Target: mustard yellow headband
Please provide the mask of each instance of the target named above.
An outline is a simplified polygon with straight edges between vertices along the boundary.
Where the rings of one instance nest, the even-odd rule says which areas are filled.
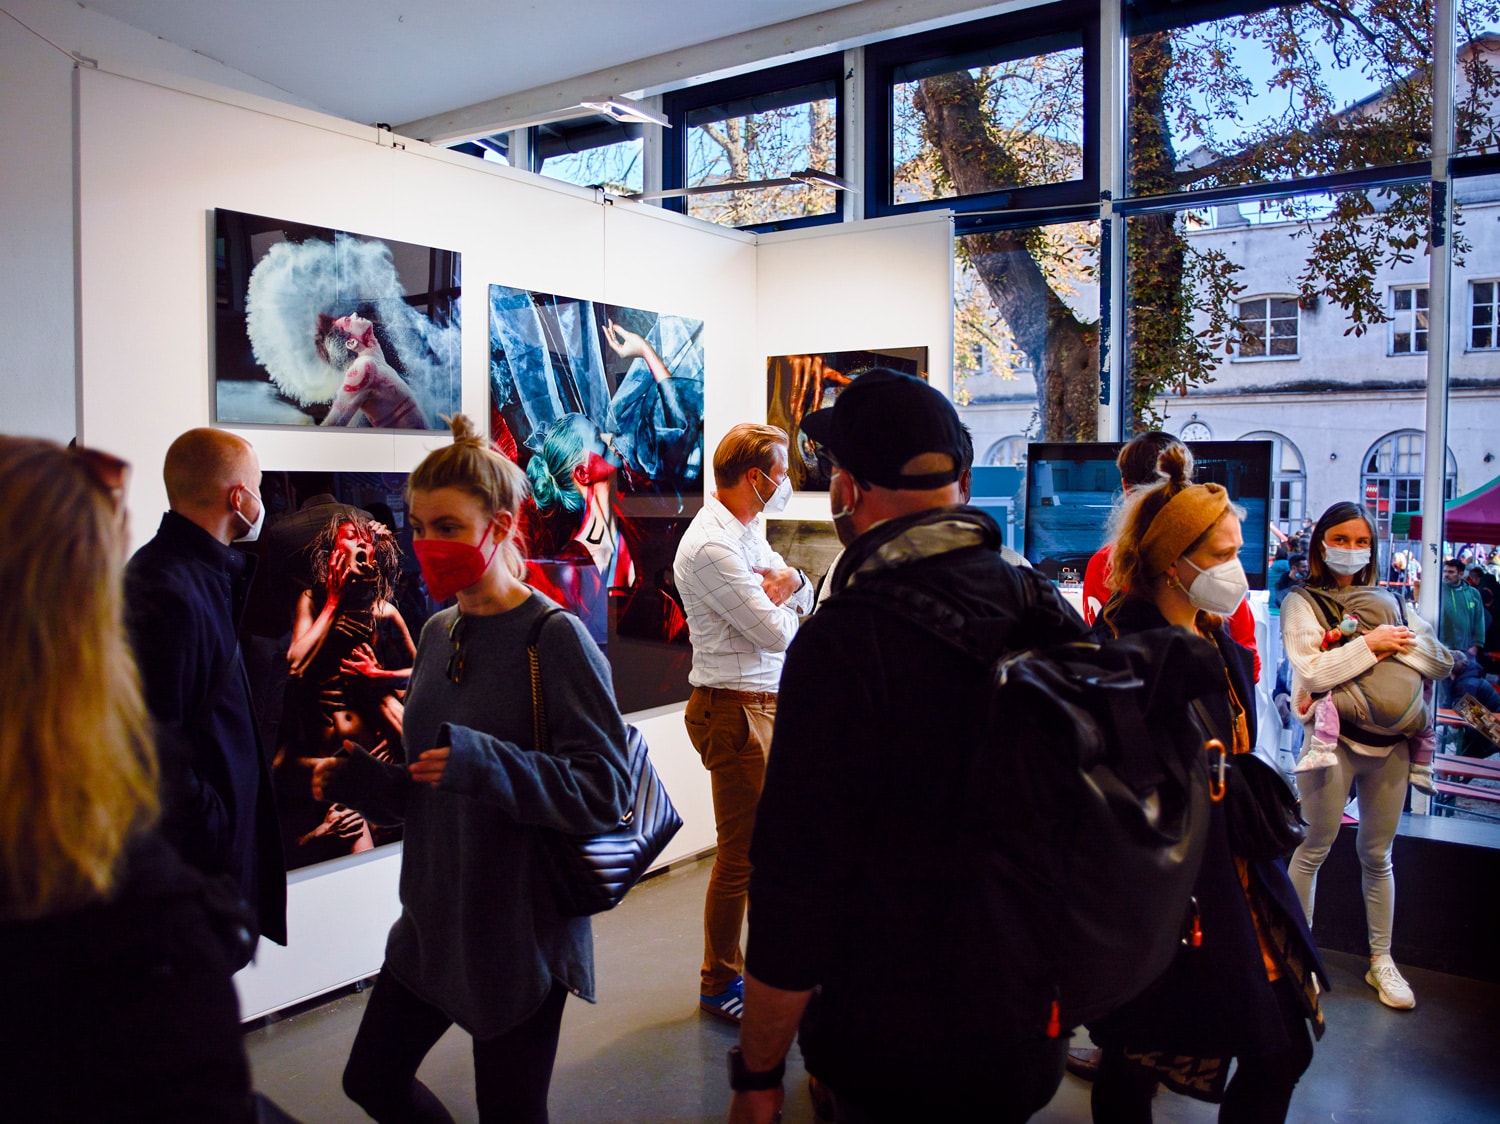
[[[1186,486],[1157,513],[1141,542],[1140,553],[1151,576],[1161,574],[1224,515],[1230,503],[1227,491],[1218,483]]]

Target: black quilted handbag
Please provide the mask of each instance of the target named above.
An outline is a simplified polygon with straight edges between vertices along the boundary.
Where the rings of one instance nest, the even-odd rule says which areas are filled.
[[[560,913],[566,916],[590,916],[616,907],[682,826],[682,822],[650,760],[646,741],[634,726],[626,724],[626,745],[632,797],[628,808],[617,827],[594,835],[574,835],[544,829],[542,856]],[[532,627],[527,643],[533,711],[534,745],[545,753],[550,746],[537,645],[542,627],[549,617],[564,610],[552,609],[543,613]]]

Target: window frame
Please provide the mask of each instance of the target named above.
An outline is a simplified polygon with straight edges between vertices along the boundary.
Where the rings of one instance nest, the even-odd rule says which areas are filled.
[[[1236,324],[1242,324],[1245,318],[1239,312],[1245,304],[1261,301],[1265,303],[1266,315],[1258,322],[1264,325],[1266,331],[1262,338],[1266,345],[1266,353],[1258,355],[1243,355],[1238,344],[1230,358],[1230,363],[1258,363],[1292,361],[1300,360],[1301,326],[1301,301],[1295,294],[1273,293],[1235,299]],[[1295,319],[1296,331],[1292,337],[1295,348],[1292,354],[1270,354],[1270,341],[1274,338],[1270,333],[1270,326],[1273,319],[1286,319],[1272,317],[1270,307],[1271,301],[1291,301],[1296,314]]]
[[[1390,358],[1424,357],[1428,354],[1430,326],[1419,331],[1417,325],[1417,315],[1419,311],[1428,314],[1430,321],[1430,284],[1426,281],[1418,283],[1392,283],[1387,286],[1388,294],[1387,311],[1392,318],[1388,323],[1386,355]],[[1412,350],[1398,351],[1395,346],[1396,336],[1400,328],[1400,314],[1404,312],[1409,313],[1411,319],[1408,333],[1412,338]],[[1424,307],[1419,308],[1415,295],[1410,310],[1396,309],[1396,295],[1399,291],[1426,294],[1429,303]],[[1415,346],[1419,333],[1423,339],[1423,345],[1419,348]]]
[[[867,219],[933,210],[1021,214],[1034,208],[1090,207],[1097,218],[1100,195],[1100,97],[1099,80],[1102,36],[1099,4],[1064,0],[1016,12],[869,45],[865,50],[865,167],[863,171]],[[1061,183],[1007,188],[991,193],[898,203],[893,202],[894,164],[894,74],[899,67],[1003,48],[1081,31],[1083,57],[1082,178]],[[1034,217],[1014,224],[1034,225]]]
[[[1404,428],[1387,432],[1370,444],[1359,461],[1359,499],[1376,517],[1376,535],[1381,547],[1381,572],[1385,573],[1389,563],[1389,554],[1397,543],[1410,543],[1418,540],[1395,538],[1390,527],[1393,517],[1404,512],[1423,511],[1427,449],[1426,434],[1422,429]],[[1443,502],[1457,495],[1457,460],[1451,448],[1444,448]],[[1403,452],[1402,438],[1415,438],[1419,448],[1416,471],[1399,471],[1396,466],[1398,456],[1412,457],[1410,441]],[[1391,467],[1389,471],[1369,470],[1372,458],[1378,463],[1381,451],[1388,443],[1391,447]],[[1368,497],[1373,484],[1377,501],[1371,505]],[[1383,500],[1387,506],[1383,511],[1379,505]]]
[[[689,115],[696,110],[757,95],[766,95],[830,80],[834,83],[835,165],[834,174],[846,179],[845,82],[842,51],[788,64],[754,71],[726,79],[689,87],[663,95],[663,111],[672,125],[663,134],[661,170],[664,190],[687,188]],[[732,228],[761,233],[845,222],[848,192],[834,191],[835,207],[834,212],[745,225]],[[687,197],[662,199],[661,207],[687,215]]]
[[[1307,515],[1307,496],[1308,478],[1305,458],[1296,444],[1280,432],[1266,429],[1247,432],[1240,436],[1239,441],[1268,440],[1273,443],[1272,458],[1272,476],[1269,517],[1271,522],[1287,534],[1295,533]],[[1289,508],[1285,519],[1278,518],[1278,506],[1285,503]],[[1297,467],[1292,471],[1286,468],[1288,454],[1295,459]]]
[[[1480,277],[1468,280],[1467,318],[1464,323],[1465,334],[1463,352],[1482,353],[1500,351],[1500,278]],[[1491,344],[1483,347],[1474,345],[1473,339],[1476,326],[1474,322],[1475,299],[1475,286],[1487,284],[1492,286],[1491,299],[1487,303],[1490,308],[1490,323],[1485,328],[1491,332]]]

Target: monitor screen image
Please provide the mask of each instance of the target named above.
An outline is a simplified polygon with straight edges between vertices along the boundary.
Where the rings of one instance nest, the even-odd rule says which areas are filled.
[[[1121,477],[1115,462],[1121,443],[1041,443],[1029,444],[1025,483],[1024,553],[1037,569],[1056,582],[1081,581],[1089,559],[1108,540],[1108,521],[1122,493]],[[1272,443],[1268,440],[1187,442],[1194,458],[1194,482],[1223,484],[1233,501],[1246,511],[1240,557],[1252,589],[1265,589],[1268,555]]]

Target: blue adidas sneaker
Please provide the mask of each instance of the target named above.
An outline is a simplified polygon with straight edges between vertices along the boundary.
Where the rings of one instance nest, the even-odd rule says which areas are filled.
[[[739,1023],[742,1015],[744,982],[742,977],[736,977],[724,991],[711,996],[700,995],[700,1009],[710,1014],[734,1023]]]

